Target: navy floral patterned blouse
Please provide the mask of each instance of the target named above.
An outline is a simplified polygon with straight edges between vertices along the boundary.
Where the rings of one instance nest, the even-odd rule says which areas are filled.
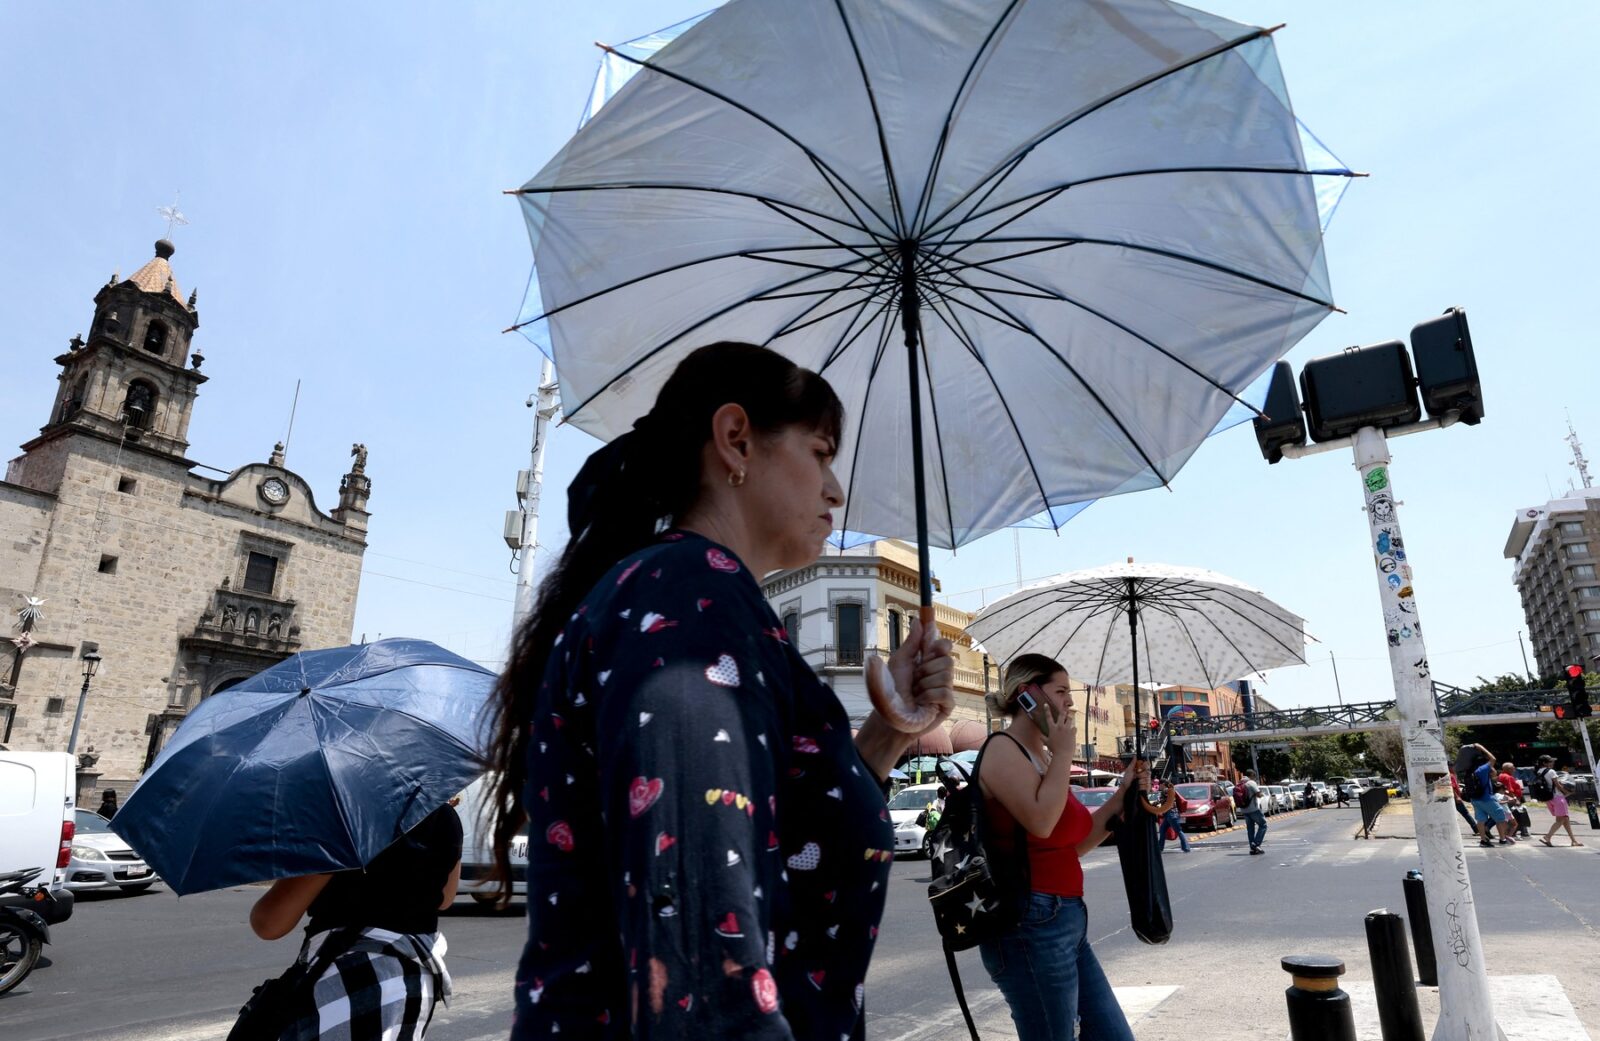
[[[591,591],[558,638],[535,703],[528,766],[528,942],[517,973],[514,1041],[536,1038],[859,1039],[864,1035],[863,984],[882,913],[892,854],[892,828],[878,783],[856,752],[844,708],[797,654],[749,571],[730,551],[698,535],[670,531],[660,542],[623,560]]]

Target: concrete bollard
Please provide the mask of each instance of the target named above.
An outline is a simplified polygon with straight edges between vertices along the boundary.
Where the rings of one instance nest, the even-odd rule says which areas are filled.
[[[1286,991],[1290,1030],[1292,1041],[1355,1041],[1355,1032],[1349,995],[1338,986],[1337,978],[1346,971],[1343,961],[1331,955],[1317,954],[1290,955],[1281,959],[1281,967],[1292,976],[1293,983]]]
[[[1377,909],[1365,917],[1365,927],[1383,1041],[1424,1041],[1424,1032],[1418,1005],[1409,949],[1405,936],[1405,926],[1400,916],[1385,909]]]
[[[1417,979],[1420,984],[1426,986],[1438,986],[1438,974],[1429,914],[1426,902],[1424,882],[1421,871],[1414,869],[1407,872],[1403,882],[1408,917],[1413,941],[1416,951]]]

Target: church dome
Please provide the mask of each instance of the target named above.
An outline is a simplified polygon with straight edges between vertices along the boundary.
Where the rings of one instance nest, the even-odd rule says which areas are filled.
[[[155,256],[136,271],[125,281],[131,283],[143,291],[155,294],[166,293],[181,304],[184,298],[174,276],[168,259],[175,253],[175,246],[167,239],[160,239],[155,244]]]

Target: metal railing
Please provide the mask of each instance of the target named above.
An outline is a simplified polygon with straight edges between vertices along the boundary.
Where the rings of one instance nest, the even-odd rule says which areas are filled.
[[[1386,701],[1250,712],[1241,714],[1168,720],[1174,739],[1198,740],[1244,734],[1305,734],[1380,729],[1397,724],[1399,718],[1393,701]],[[1546,709],[1566,701],[1566,693],[1548,689],[1507,692],[1472,692],[1447,684],[1433,683],[1433,691],[1440,720],[1469,719],[1476,723],[1495,716],[1524,717],[1542,715]]]

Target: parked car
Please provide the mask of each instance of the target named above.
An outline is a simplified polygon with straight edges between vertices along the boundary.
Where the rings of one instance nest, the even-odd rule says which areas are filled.
[[[0,750],[0,874],[37,866],[46,870],[34,883],[56,892],[61,889],[75,828],[73,810],[76,781],[76,757],[64,752],[26,752]]]
[[[491,849],[492,828],[482,802],[484,786],[492,779],[487,775],[473,782],[460,796],[455,808],[463,826],[463,838],[460,881],[457,892],[458,898],[466,895],[482,906],[496,901],[499,886],[490,880],[494,865]],[[509,855],[512,897],[525,897],[527,889],[528,830],[527,825],[511,840]]]
[[[1105,787],[1075,788],[1073,792],[1079,802],[1092,812],[1106,802],[1118,789],[1114,786],[1103,786]],[[1115,844],[1115,839],[1114,833],[1108,832],[1100,845]]]
[[[894,795],[887,804],[894,830],[896,853],[915,852],[927,857],[931,852],[925,825],[917,823],[920,816],[936,798],[939,784],[929,783],[907,786]]]
[[[136,893],[149,889],[159,878],[138,853],[110,829],[107,819],[92,811],[79,808],[74,811],[75,831],[70,849],[70,858],[66,871],[65,888],[75,892],[119,889],[126,893]]]
[[[1237,821],[1237,814],[1232,797],[1227,788],[1218,783],[1192,782],[1177,785],[1177,791],[1188,802],[1188,808],[1182,815],[1184,826],[1191,830],[1202,828],[1212,830],[1231,825]]]
[[[1596,780],[1594,774],[1584,773],[1568,773],[1557,775],[1573,789],[1568,797],[1571,802],[1582,804],[1596,799]]]
[[[1327,805],[1335,801],[1335,792],[1326,782],[1318,781],[1310,782],[1319,801],[1320,805]]]
[[[1274,812],[1285,812],[1294,810],[1293,797],[1288,788],[1282,785],[1269,785],[1268,789],[1271,795]]]

